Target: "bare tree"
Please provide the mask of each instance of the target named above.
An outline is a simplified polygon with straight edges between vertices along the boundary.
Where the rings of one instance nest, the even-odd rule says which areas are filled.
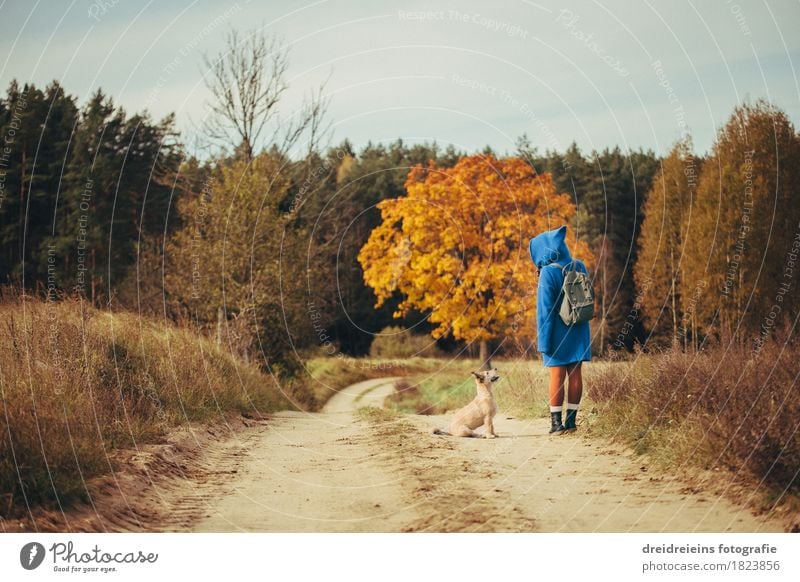
[[[307,133],[308,151],[314,151],[329,131],[331,125],[325,120],[329,101],[324,94],[325,83],[309,95],[294,114],[282,120],[279,115],[278,105],[287,89],[288,48],[283,41],[257,30],[250,31],[244,38],[234,29],[227,34],[225,50],[214,60],[204,54],[204,62],[209,72],[206,78],[206,84],[212,94],[210,113],[205,124],[207,134],[214,140],[229,143],[235,139],[247,159],[252,159],[256,146],[263,137],[270,146],[276,147],[283,153],[287,153]]]

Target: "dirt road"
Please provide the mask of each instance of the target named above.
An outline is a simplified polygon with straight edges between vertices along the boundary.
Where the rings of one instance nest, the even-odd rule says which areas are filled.
[[[193,491],[192,519],[162,524],[166,529],[200,531],[385,532],[390,531],[462,531],[625,532],[782,531],[782,523],[759,518],[721,498],[696,491],[675,478],[653,474],[623,450],[579,434],[549,437],[547,419],[517,420],[500,415],[495,424],[501,438],[490,440],[431,436],[430,427],[446,425],[443,417],[395,416],[373,409],[369,413],[357,412],[360,407],[379,406],[393,387],[393,379],[378,379],[355,384],[332,398],[320,414],[284,412],[242,433],[242,440],[227,447],[228,454],[216,454],[218,478],[199,484]]]

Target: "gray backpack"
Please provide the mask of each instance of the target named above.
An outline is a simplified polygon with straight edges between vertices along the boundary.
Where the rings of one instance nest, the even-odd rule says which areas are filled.
[[[559,313],[562,320],[566,325],[573,325],[590,321],[594,316],[594,296],[592,283],[587,274],[577,271],[577,263],[573,261],[561,268],[564,278],[562,289],[562,299]]]

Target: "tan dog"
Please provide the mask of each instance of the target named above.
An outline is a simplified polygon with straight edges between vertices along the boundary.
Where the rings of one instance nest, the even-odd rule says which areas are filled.
[[[456,412],[447,430],[434,429],[433,434],[458,436],[463,437],[479,437],[473,430],[485,425],[485,438],[496,438],[493,425],[493,419],[497,412],[497,407],[492,390],[492,384],[501,378],[495,369],[472,373],[476,380],[477,393],[475,398],[467,405]]]

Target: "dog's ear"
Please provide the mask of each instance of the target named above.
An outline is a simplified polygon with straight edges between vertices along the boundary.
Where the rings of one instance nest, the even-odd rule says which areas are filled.
[[[481,374],[479,372],[475,371],[473,371],[472,374],[475,378],[480,379],[482,378]]]

